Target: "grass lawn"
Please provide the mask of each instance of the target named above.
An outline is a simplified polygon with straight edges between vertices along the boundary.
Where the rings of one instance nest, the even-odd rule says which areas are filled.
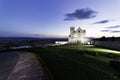
[[[37,55],[41,61],[41,58],[43,62],[46,69],[49,74],[51,80],[120,80],[119,74],[120,73],[116,71],[109,66],[109,60],[112,58],[99,56],[90,55],[87,53],[94,54],[108,54],[113,53],[119,56],[119,51],[115,51],[101,48],[97,48],[93,46],[85,46],[71,45],[68,45],[64,46],[55,47],[41,48],[35,48],[28,50],[37,53]]]

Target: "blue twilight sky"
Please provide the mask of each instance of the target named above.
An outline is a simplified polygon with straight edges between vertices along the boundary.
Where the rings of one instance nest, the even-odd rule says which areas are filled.
[[[71,26],[75,26],[76,28],[81,27],[81,28],[86,30],[87,33],[86,34],[87,37],[92,37],[111,36],[120,36],[120,0],[0,0],[0,37],[67,37],[69,34],[69,29]]]

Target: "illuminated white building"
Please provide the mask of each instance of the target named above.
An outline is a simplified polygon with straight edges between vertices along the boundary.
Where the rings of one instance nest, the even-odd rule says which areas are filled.
[[[68,38],[68,43],[71,44],[84,44],[86,40],[85,39],[86,31],[81,29],[80,27],[76,30],[75,31],[75,27],[70,27],[70,34]]]
[[[58,45],[63,45],[68,44],[68,41],[55,41],[55,44]]]

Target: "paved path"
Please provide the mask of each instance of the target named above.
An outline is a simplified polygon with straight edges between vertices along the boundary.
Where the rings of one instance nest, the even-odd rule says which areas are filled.
[[[10,75],[7,80],[48,80],[47,76],[43,68],[38,60],[35,56],[34,54],[26,52],[18,52],[16,53],[20,55],[20,57],[16,65]]]
[[[46,73],[43,68],[41,64],[38,60],[34,54],[26,52],[6,52],[4,53],[0,53],[0,80],[48,80],[47,74]]]
[[[0,80],[6,80],[9,75],[13,69],[17,62],[19,57],[19,55],[15,53],[9,52],[5,53],[0,53]]]

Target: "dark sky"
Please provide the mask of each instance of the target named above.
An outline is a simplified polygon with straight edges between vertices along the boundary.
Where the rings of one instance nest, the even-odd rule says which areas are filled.
[[[65,37],[69,35],[69,29],[71,26],[75,26],[76,28],[80,27],[86,30],[87,34],[87,36],[93,37],[108,36],[119,36],[120,28],[120,27],[108,28],[105,27],[107,27],[116,26],[120,24],[120,8],[120,1],[118,0],[0,0],[0,36],[3,37],[3,36],[6,37]],[[105,33],[106,28],[107,30]]]

